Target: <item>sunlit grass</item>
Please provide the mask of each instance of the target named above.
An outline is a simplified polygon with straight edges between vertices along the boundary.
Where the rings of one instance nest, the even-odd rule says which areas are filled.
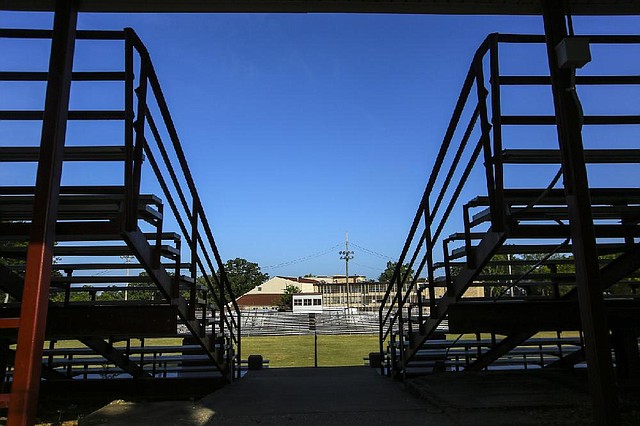
[[[269,368],[296,367],[314,367],[314,335],[300,335],[298,336],[248,337],[242,338],[242,358],[246,359],[249,355],[258,354],[269,360]],[[363,366],[363,359],[371,352],[378,351],[378,335],[318,335],[318,367],[339,366]]]
[[[476,340],[476,334],[470,333],[460,335],[456,334],[446,334],[446,340]],[[557,333],[553,331],[549,331],[547,332],[539,332],[534,335],[533,338],[542,339],[554,339],[558,337]],[[560,336],[564,338],[574,338],[579,337],[579,332],[575,331],[563,331]],[[484,340],[491,340],[491,333],[481,333],[480,338]],[[496,335],[496,341],[499,341],[506,337],[501,335]]]
[[[249,355],[259,354],[270,361],[270,368],[295,367],[314,367],[314,335],[295,335],[291,336],[242,337],[242,358],[247,359]],[[367,357],[369,353],[378,351],[378,335],[318,335],[318,366],[324,367],[335,366],[359,366],[364,364],[363,358]],[[147,338],[144,343],[144,347],[157,346],[179,346],[183,343],[181,338]],[[55,348],[81,348],[85,346],[79,340],[61,340],[56,343]],[[141,346],[139,339],[131,339],[131,347],[135,348]],[[126,342],[115,342],[113,347],[122,348],[126,346]],[[95,355],[76,355],[75,358],[91,357]],[[44,348],[49,348],[47,343]]]

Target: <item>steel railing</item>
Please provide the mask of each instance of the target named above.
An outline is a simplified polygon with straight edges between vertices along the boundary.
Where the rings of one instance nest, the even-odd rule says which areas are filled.
[[[216,337],[225,337],[230,350],[225,351],[229,363],[241,358],[240,311],[225,271],[224,266],[179,138],[152,62],[146,48],[133,30],[127,27],[124,31],[125,37],[127,88],[126,103],[128,111],[132,111],[134,104],[133,94],[135,90],[137,101],[135,120],[133,114],[128,114],[126,145],[129,160],[125,178],[130,182],[128,194],[131,198],[127,205],[136,206],[142,163],[145,156],[152,168],[168,204],[186,241],[190,255],[190,274],[195,283],[190,293],[191,307],[195,306],[197,280],[205,285],[217,308]],[[134,90],[133,51],[139,55],[139,74],[137,80],[138,87]],[[135,214],[129,211],[129,226],[135,226]],[[160,124],[169,138],[167,144],[163,139]],[[160,121],[155,120],[152,114],[157,111],[160,115]],[[152,100],[155,104],[155,112],[150,104]],[[146,129],[152,134],[147,138]],[[208,316],[203,311],[203,320]],[[163,170],[169,175],[166,179]]]
[[[124,110],[69,111],[69,120],[124,120],[124,210],[123,231],[135,231],[139,229],[139,204],[145,163],[151,168],[175,222],[186,242],[182,246],[180,237],[174,241],[179,252],[183,247],[188,254],[179,255],[172,266],[163,265],[172,276],[171,299],[180,297],[180,274],[185,265],[180,259],[187,256],[191,281],[186,297],[190,316],[195,318],[196,303],[204,297],[205,303],[200,306],[202,329],[206,331],[208,319],[214,318],[213,331],[217,347],[225,348],[223,361],[238,368],[241,352],[240,313],[190,169],[152,62],[145,46],[133,30],[127,27],[122,31],[94,31],[80,30],[75,33],[78,40],[111,40],[124,42],[124,71],[94,72],[72,72],[72,81],[109,81],[124,82]],[[0,29],[0,38],[25,39],[52,39],[52,30]],[[47,81],[47,72],[8,72],[0,72],[0,81]],[[0,111],[0,119],[15,120],[42,120],[42,111]],[[162,204],[158,207],[161,218],[153,230],[156,235],[154,266],[161,267],[159,247],[163,238],[162,227],[168,220],[162,218]],[[96,191],[106,190],[120,192],[122,186],[97,187]],[[14,193],[18,190],[25,192],[25,187],[16,187]],[[207,300],[214,300],[210,309]]]
[[[478,234],[489,231],[502,232],[510,226],[507,216],[508,203],[505,199],[505,163],[502,131],[504,126],[528,126],[555,125],[555,115],[505,115],[501,104],[502,86],[552,85],[549,75],[501,75],[499,45],[504,44],[545,44],[544,36],[500,34],[488,35],[474,55],[426,186],[391,280],[379,307],[379,349],[382,355],[389,351],[393,368],[398,359],[405,363],[405,350],[415,344],[411,341],[414,333],[413,321],[417,321],[420,332],[428,319],[435,324],[445,319],[446,309],[437,309],[442,297],[456,299],[462,296],[454,291],[448,257],[450,239],[443,236],[443,231],[455,225],[452,213],[457,207],[463,207],[464,245],[467,264],[471,266],[474,261],[472,240],[480,238],[471,232],[472,226],[468,214],[468,205],[460,206],[461,196],[477,170],[481,167],[486,190],[487,206],[490,212],[488,228]],[[634,75],[576,76],[576,85],[640,85],[640,76]],[[584,125],[639,124],[639,115],[623,115],[609,116],[584,114]],[[640,44],[640,36],[588,36],[590,44]],[[436,270],[444,267],[445,293],[437,295]],[[411,303],[412,295],[417,295],[417,303]],[[480,157],[484,164],[479,166]]]
[[[404,321],[409,306],[405,307],[411,293],[415,291],[418,278],[426,265],[428,273],[427,283],[430,307],[434,310],[436,301],[434,285],[429,284],[434,282],[433,254],[435,245],[469,175],[471,169],[475,164],[481,149],[488,146],[486,133],[490,127],[486,119],[486,91],[482,74],[482,58],[489,48],[493,36],[489,36],[483,43],[476,53],[469,69],[440,149],[435,159],[435,163],[398,261],[396,269],[381,303],[379,314],[380,328],[379,335],[380,353],[384,354],[384,344],[389,338],[392,352],[392,363],[396,357],[396,350],[400,351],[400,359],[404,357],[406,327]],[[472,90],[477,84],[477,98],[470,117],[468,118],[464,133],[458,145],[454,147],[453,142],[467,104],[472,99]],[[461,161],[466,150],[469,146],[469,141],[480,116],[485,120],[481,137],[474,144],[465,164]],[[440,217],[437,216],[443,206],[447,193],[454,184],[454,193],[444,209]],[[463,168],[457,183],[453,183],[454,177]],[[440,181],[442,169],[446,171],[444,178]],[[450,159],[448,166],[444,168],[446,159]],[[431,198],[436,201],[431,208]],[[412,271],[417,262],[417,268],[412,275]],[[422,317],[422,308],[418,314]]]

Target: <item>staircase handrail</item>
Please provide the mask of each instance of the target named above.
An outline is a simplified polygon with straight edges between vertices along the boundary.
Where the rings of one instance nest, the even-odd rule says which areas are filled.
[[[144,119],[146,119],[152,131],[154,139],[160,151],[164,166],[169,170],[174,188],[180,200],[188,222],[193,227],[188,233],[188,226],[179,213],[178,206],[168,188],[166,181],[159,182],[191,250],[192,264],[197,265],[203,273],[203,278],[218,306],[220,313],[220,327],[226,325],[230,338],[240,347],[240,311],[236,301],[208,220],[204,209],[165,98],[148,51],[133,29],[125,28],[126,37],[140,57],[141,74],[140,79],[141,87],[148,83],[170,140],[173,151],[178,161],[177,167],[173,165],[159,136],[156,124],[147,106],[146,93],[140,93],[145,90],[138,90],[138,114],[134,125],[137,135],[143,137],[138,148],[138,141],[134,146],[134,169],[136,163],[142,161],[142,151],[157,164],[144,136]],[[177,168],[181,173],[187,185],[186,191],[182,188],[175,172]],[[185,192],[191,196],[192,206],[188,205]],[[204,239],[199,235],[198,226],[204,231]],[[136,183],[135,169],[133,186],[139,185],[139,178]],[[207,244],[213,255],[213,259],[210,258]],[[198,246],[202,252],[202,256],[198,254]]]
[[[468,176],[471,168],[475,163],[480,150],[481,140],[476,146],[474,153],[465,167],[463,175],[457,185],[452,198],[445,209],[445,213],[438,223],[433,223],[450,186],[455,171],[460,163],[461,155],[479,115],[479,104],[485,101],[486,96],[480,97],[461,141],[454,155],[453,167],[449,168],[433,209],[430,208],[429,199],[433,192],[441,172],[443,163],[452,146],[453,139],[474,86],[479,81],[477,77],[478,66],[482,67],[482,59],[489,50],[496,35],[492,34],[485,39],[476,52],[466,76],[451,119],[448,126],[424,192],[389,285],[382,299],[379,311],[380,329],[379,335],[380,353],[384,352],[384,343],[391,334],[397,322],[401,323],[398,328],[400,335],[404,332],[402,322],[402,311],[415,287],[419,277],[426,264],[429,263],[428,287],[432,306],[435,301],[433,283],[433,269],[431,252],[433,245],[438,238]],[[421,234],[403,275],[402,270],[422,220],[425,220],[425,229]],[[427,255],[423,256],[415,273],[411,277],[411,271],[420,254],[421,248],[426,241]],[[478,90],[479,95],[487,90],[483,87]],[[436,230],[432,235],[432,228],[435,224]],[[404,345],[399,345],[402,353]],[[410,277],[410,282],[406,285]]]

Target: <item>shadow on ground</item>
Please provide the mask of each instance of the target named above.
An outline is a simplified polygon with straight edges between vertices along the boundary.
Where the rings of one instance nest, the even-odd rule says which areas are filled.
[[[580,372],[519,371],[515,372],[447,373],[408,380],[405,385],[379,375],[376,370],[365,367],[339,367],[335,368],[305,368],[271,369],[251,372],[244,378],[195,402],[175,401],[144,403],[134,403],[115,401],[81,420],[80,425],[224,425],[345,425],[432,424],[440,426],[453,425],[579,425],[591,423],[589,395],[586,391],[586,377]],[[638,424],[638,417],[631,405],[625,407],[625,424]],[[628,400],[639,400],[634,396]]]

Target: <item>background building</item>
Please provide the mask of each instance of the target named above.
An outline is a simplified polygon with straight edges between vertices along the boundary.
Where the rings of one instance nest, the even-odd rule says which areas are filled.
[[[282,296],[285,292],[286,286],[294,286],[299,288],[302,293],[314,293],[316,281],[303,278],[275,276],[255,287],[237,299],[237,303],[241,309],[277,309]]]

